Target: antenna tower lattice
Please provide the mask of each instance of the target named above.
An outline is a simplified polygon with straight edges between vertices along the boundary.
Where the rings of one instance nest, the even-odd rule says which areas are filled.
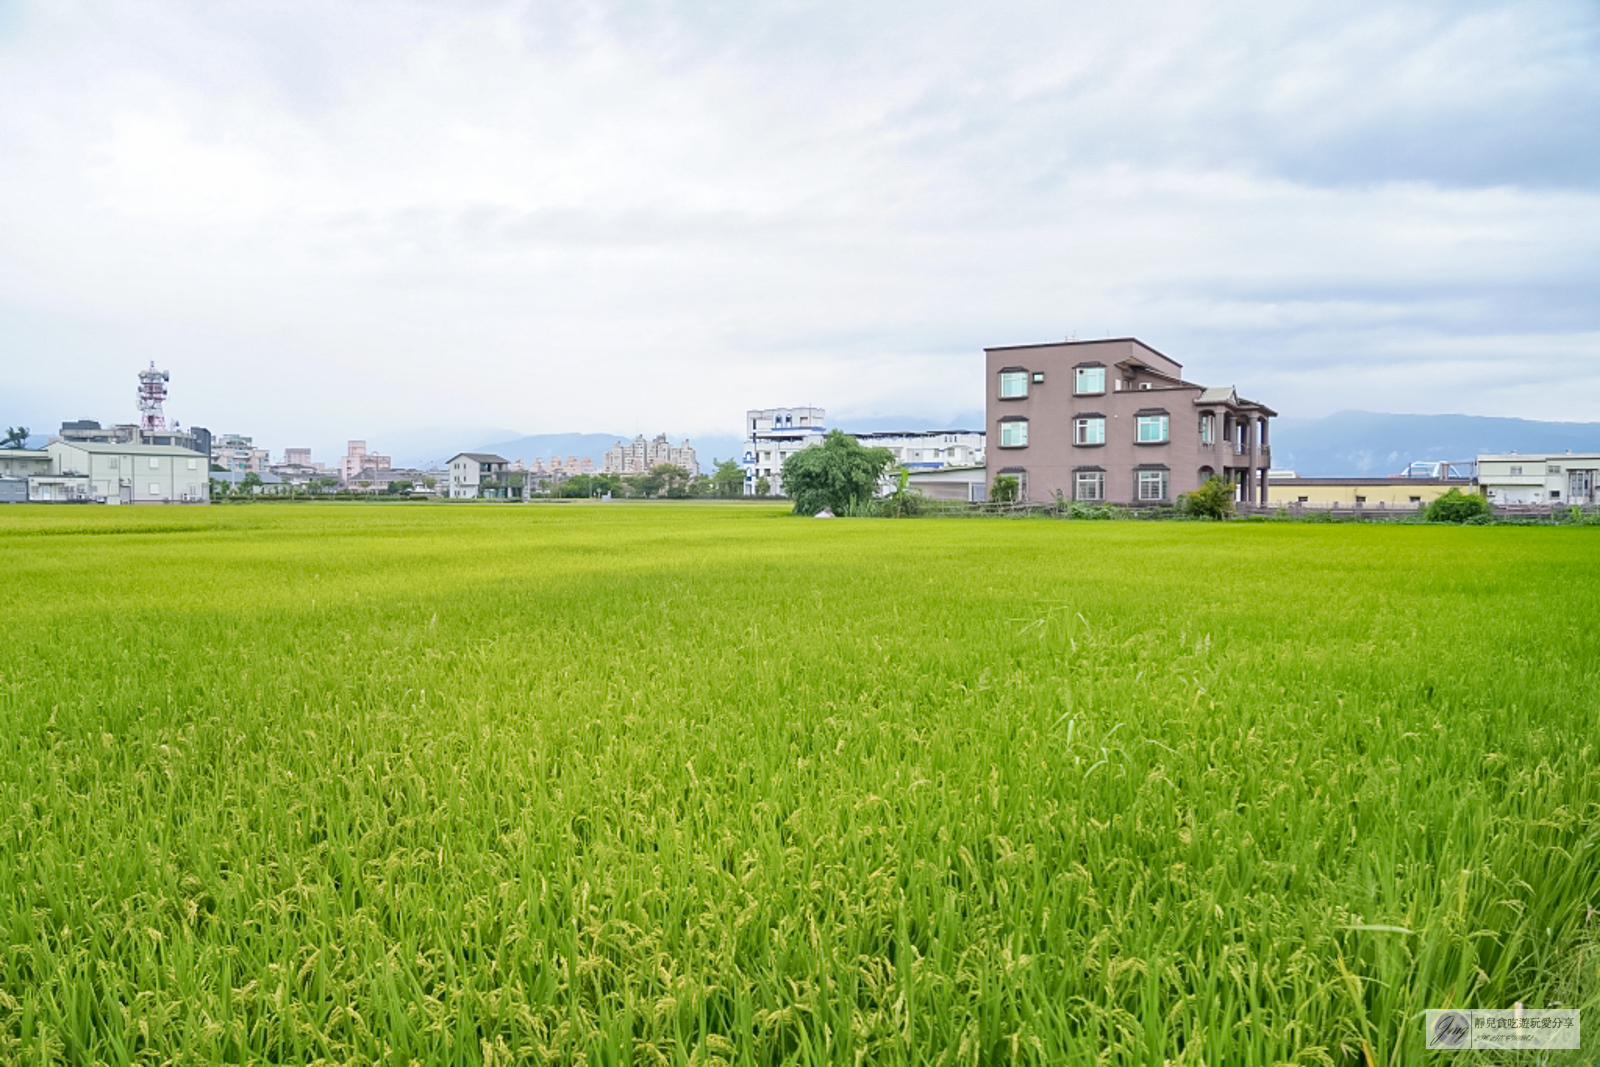
[[[139,383],[138,403],[140,414],[140,429],[147,432],[165,430],[166,426],[162,405],[167,395],[166,383],[169,379],[168,372],[156,369],[153,360],[148,369],[139,372]]]

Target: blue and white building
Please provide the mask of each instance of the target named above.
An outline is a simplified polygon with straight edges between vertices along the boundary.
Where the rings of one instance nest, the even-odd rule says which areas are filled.
[[[852,434],[863,447],[888,449],[894,457],[894,465],[913,472],[945,469],[951,467],[984,466],[986,459],[984,431],[950,429],[944,430],[874,432]]]
[[[821,443],[827,434],[825,409],[812,407],[750,409],[746,415],[742,465],[744,472],[744,495],[755,496],[758,480],[765,478],[773,495],[782,495],[781,474],[783,462],[790,456],[804,449]]]

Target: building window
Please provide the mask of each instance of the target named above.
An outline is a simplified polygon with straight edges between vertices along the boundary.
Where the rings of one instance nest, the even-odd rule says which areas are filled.
[[[159,469],[159,462],[157,457],[151,456],[148,461],[149,469],[154,470]]]
[[[1138,472],[1138,500],[1148,502],[1165,500],[1167,496],[1168,478],[1168,472],[1161,470],[1142,470]]]
[[[1559,474],[1563,471],[1560,465],[1547,465],[1547,474]]]
[[[1215,423],[1214,416],[1210,414],[1201,414],[1199,422],[1199,433],[1201,442],[1205,444],[1213,444],[1215,437]]]
[[[1044,372],[1033,372],[1031,378],[1033,383],[1038,384],[1044,383],[1045,377]]]
[[[1363,495],[1356,495],[1354,498],[1354,502],[1359,505],[1366,503],[1366,497]]]
[[[161,488],[158,483],[150,483],[149,488],[149,495],[154,496],[160,495]]]
[[[1017,448],[1026,447],[1028,443],[1028,422],[1024,420],[1008,420],[1000,423],[1000,446],[1006,448]]]
[[[1105,497],[1105,476],[1103,471],[1078,471],[1075,476],[1075,490],[1074,499],[1081,501],[1103,501]]]
[[[1509,467],[1509,474],[1512,476],[1521,476],[1523,472],[1523,468],[1517,464]]]
[[[1084,395],[1103,394],[1105,390],[1105,366],[1082,366],[1075,368],[1075,387],[1074,391],[1076,395]]]
[[[1142,415],[1137,417],[1137,439],[1139,443],[1160,443],[1168,440],[1169,416],[1164,415]]]
[[[1095,445],[1104,444],[1105,438],[1105,418],[1098,416],[1085,416],[1074,419],[1074,443],[1078,445]]]
[[[1025,398],[1028,394],[1028,376],[1026,371],[1009,371],[1000,373],[999,394],[1000,399],[1008,399]]]

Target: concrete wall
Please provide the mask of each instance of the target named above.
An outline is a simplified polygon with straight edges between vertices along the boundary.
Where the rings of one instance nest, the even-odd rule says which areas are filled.
[[[1368,508],[1415,509],[1432,501],[1453,488],[1466,492],[1476,492],[1476,487],[1466,479],[1451,480],[1390,478],[1368,479],[1313,478],[1282,478],[1269,481],[1269,504],[1276,506],[1293,506],[1297,504],[1326,507],[1336,506],[1349,507],[1359,504]]]

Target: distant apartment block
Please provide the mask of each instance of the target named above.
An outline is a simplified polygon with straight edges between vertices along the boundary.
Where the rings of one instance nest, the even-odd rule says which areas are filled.
[[[348,441],[346,455],[340,459],[339,476],[342,484],[348,485],[357,480],[362,471],[369,469],[379,471],[387,470],[392,467],[392,459],[388,456],[368,452],[366,441]]]
[[[520,468],[514,465],[512,469],[521,469],[542,479],[554,478],[560,480],[581,474],[590,475],[598,471],[591,457],[568,456],[565,460],[558,456],[552,456],[547,465],[541,458],[536,458],[525,466]]]
[[[264,473],[270,464],[269,451],[254,447],[252,436],[225,433],[216,435],[212,440],[210,456],[212,462],[228,471]]]
[[[681,467],[693,477],[699,474],[699,467],[694,449],[686,438],[680,445],[672,445],[663,432],[648,442],[641,433],[631,442],[618,441],[614,447],[606,451],[601,468],[601,473],[616,474],[642,474],[659,465],[669,465]]]
[[[756,495],[759,480],[766,479],[771,494],[782,495],[781,474],[783,462],[790,456],[805,448],[821,443],[827,434],[825,409],[813,407],[755,409],[747,411],[745,423],[745,439],[741,465],[745,473],[744,495]]]
[[[1238,501],[1264,504],[1268,501],[1269,421],[1277,412],[1238,396],[1233,387],[1206,387],[1183,379],[1181,365],[1134,338],[986,348],[988,442],[996,451],[989,457],[987,486],[1003,473],[1017,479],[1023,499],[1048,500],[1056,494],[1071,500],[1149,505],[1169,503],[1216,475],[1232,484]]]
[[[1477,457],[1477,479],[1480,488],[1492,505],[1569,505],[1586,506],[1600,503],[1600,452],[1558,454],[1488,454]]]
[[[313,462],[310,448],[286,448],[282,462],[269,464],[265,470],[285,485],[298,488],[307,486],[314,480],[331,477],[331,472],[321,463]]]

